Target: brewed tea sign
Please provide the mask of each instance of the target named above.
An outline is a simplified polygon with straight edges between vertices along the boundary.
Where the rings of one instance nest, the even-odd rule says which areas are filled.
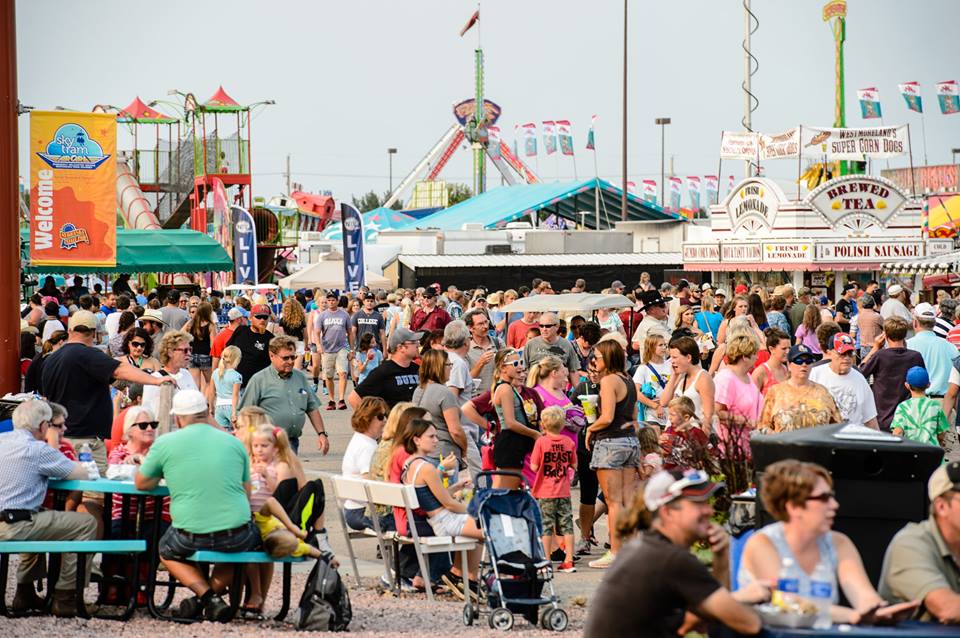
[[[839,225],[850,225],[844,223],[844,218],[850,216],[872,218],[880,227],[885,227],[892,217],[906,202],[906,196],[891,182],[882,178],[860,175],[848,175],[825,183],[811,193],[807,201],[834,229]]]

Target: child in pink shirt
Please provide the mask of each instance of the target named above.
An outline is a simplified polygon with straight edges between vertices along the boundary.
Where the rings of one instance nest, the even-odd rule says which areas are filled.
[[[571,499],[571,481],[573,470],[577,467],[575,443],[561,433],[566,424],[565,414],[562,408],[555,406],[542,410],[540,421],[545,433],[536,440],[530,460],[531,470],[536,473],[532,494],[538,501],[542,513],[544,549],[548,558],[553,550],[554,541],[563,536],[563,543],[556,542],[565,551],[565,559],[557,571],[568,573],[576,571],[573,563],[574,543],[574,534]]]

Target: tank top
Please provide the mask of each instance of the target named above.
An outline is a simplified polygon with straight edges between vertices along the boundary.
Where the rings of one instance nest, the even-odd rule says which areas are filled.
[[[445,507],[433,493],[428,485],[415,486],[415,490],[420,508],[419,508],[424,514]],[[417,466],[408,484],[414,485],[421,469],[424,465],[430,462],[421,457],[415,457],[408,462],[408,470],[413,461],[420,461]]]
[[[679,397],[683,396],[689,398],[694,404],[697,418],[702,421],[703,415],[702,401],[696,386],[699,376],[703,373],[703,369],[698,369],[697,373],[688,387],[684,388],[687,378],[687,374],[681,376],[674,390],[674,397]]]
[[[819,553],[819,559],[816,568],[824,564],[832,576],[832,596],[834,605],[839,603],[838,590],[836,579],[838,560],[831,532],[827,532],[817,539],[817,546]],[[792,559],[795,565],[800,566],[784,536],[784,526],[782,522],[778,522],[763,527],[758,533],[767,537],[773,544],[781,559],[788,557]],[[811,577],[804,569],[800,568],[799,589],[799,595],[809,598],[811,594]],[[754,576],[741,561],[737,581],[740,589],[756,580]]]
[[[623,426],[633,421],[633,410],[637,401],[635,384],[625,378],[620,374],[616,376],[625,384],[626,392],[624,398],[615,404],[613,419],[607,428],[596,432],[593,438],[597,441],[608,439],[635,437],[636,433],[633,428],[624,428]],[[603,412],[600,403],[602,399],[598,399],[598,412]]]
[[[760,389],[761,395],[766,396],[768,390],[775,385],[779,383],[774,374],[768,362],[765,362],[761,364],[767,371],[767,375],[766,380],[762,388]]]
[[[204,336],[200,338],[195,337],[190,345],[192,346],[193,354],[202,355],[210,355],[211,345],[211,337],[212,329],[210,323],[205,326],[201,325],[200,329]]]

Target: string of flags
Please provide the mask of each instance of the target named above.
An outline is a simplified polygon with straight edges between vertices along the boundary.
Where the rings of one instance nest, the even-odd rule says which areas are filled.
[[[956,79],[935,83],[935,92],[941,114],[947,115],[960,112],[960,86]],[[856,91],[863,119],[878,119],[883,117],[880,99],[880,91],[875,87],[869,87]],[[898,89],[906,104],[908,110],[924,114],[921,83],[914,81],[898,84]]]

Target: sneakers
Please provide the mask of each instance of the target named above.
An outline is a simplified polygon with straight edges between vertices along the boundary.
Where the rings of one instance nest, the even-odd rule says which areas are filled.
[[[333,556],[335,552],[329,542],[326,529],[317,530],[309,535],[307,542],[313,545],[323,553]]]
[[[588,563],[589,567],[596,569],[605,569],[610,567],[615,559],[615,555],[610,551],[608,550],[600,558]]]
[[[575,556],[582,556],[590,554],[592,550],[592,545],[589,539],[583,539],[579,541],[575,547]]]
[[[44,601],[38,596],[33,583],[23,584],[17,583],[15,595],[13,600],[11,609],[14,614],[19,615],[32,611],[42,611],[44,608]]]
[[[346,410],[347,406],[346,402],[342,399],[337,403],[337,409],[340,410]]]
[[[232,614],[230,607],[220,595],[212,595],[203,608],[203,615],[206,620],[224,623],[228,622],[231,618]]]
[[[553,562],[564,562],[566,555],[564,548],[557,547],[551,554],[550,559]]]
[[[422,591],[415,587],[410,579],[400,577],[400,593],[418,593]],[[380,576],[379,583],[382,589],[388,592],[394,590],[394,586],[391,575],[385,573]]]
[[[198,596],[192,596],[181,601],[176,616],[183,619],[198,619],[203,611],[202,604]]]
[[[565,573],[573,573],[577,571],[572,561],[566,561],[561,564],[557,569],[558,572]]]

